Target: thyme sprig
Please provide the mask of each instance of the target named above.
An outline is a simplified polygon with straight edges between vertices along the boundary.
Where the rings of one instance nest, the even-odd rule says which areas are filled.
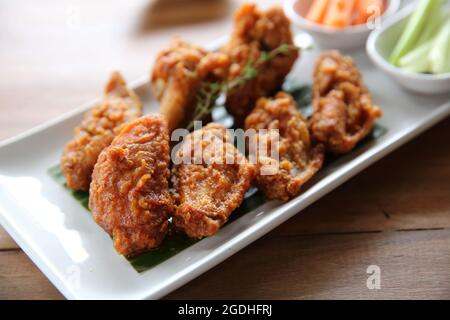
[[[225,94],[231,90],[242,85],[255,78],[258,74],[259,70],[263,65],[279,55],[283,55],[288,54],[290,50],[298,50],[299,48],[294,45],[286,44],[282,44],[271,51],[263,51],[256,62],[249,60],[237,77],[229,81],[219,82],[206,82],[202,84],[196,98],[196,106],[194,110],[194,115],[192,121],[188,124],[187,129],[192,130],[194,126],[194,122],[201,120],[212,112],[216,101],[221,94]]]
[[[197,95],[197,102],[196,107],[194,111],[194,116],[192,120],[187,127],[188,130],[192,130],[194,126],[194,122],[201,120],[205,117],[210,114],[214,106],[216,101],[223,89],[223,84],[219,82],[207,82],[202,85]]]

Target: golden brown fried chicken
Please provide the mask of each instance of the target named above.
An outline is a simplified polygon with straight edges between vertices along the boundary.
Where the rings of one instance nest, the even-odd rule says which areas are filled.
[[[154,248],[158,247],[167,233],[169,224],[168,220],[173,210],[173,201],[169,191],[169,180],[170,176],[169,163],[169,135],[166,121],[161,115],[148,115],[135,120],[126,125],[110,146],[103,150],[94,169],[90,191],[89,206],[96,222],[113,237],[114,248],[123,256],[132,256]]]
[[[216,82],[222,79],[227,71],[229,61],[227,56],[221,53],[210,53],[198,46],[186,42],[176,37],[172,42],[168,48],[160,52],[155,62],[151,76],[151,83],[154,94],[160,102],[160,113],[167,117],[170,132],[177,128],[183,128],[191,121],[196,104],[199,91],[205,82]],[[211,104],[216,101],[212,100]]]
[[[375,119],[382,115],[381,109],[373,104],[370,93],[362,80],[362,76],[350,57],[345,57],[336,51],[323,52],[316,62],[314,74],[313,103],[313,115],[310,121],[310,128],[314,139],[325,144],[327,151],[334,154],[343,154],[352,150],[356,144],[369,134],[373,128]]]
[[[177,208],[173,220],[174,224],[185,232],[189,237],[198,238],[214,235],[227,220],[231,213],[242,203],[245,194],[250,187],[254,172],[254,166],[232,145],[228,131],[223,126],[216,123],[210,123],[205,127],[190,134],[186,137],[177,153],[173,174],[174,187],[177,193]]]
[[[101,151],[110,144],[126,122],[139,117],[142,113],[142,105],[136,94],[131,90],[126,88],[126,83],[122,76],[117,72],[113,72],[111,77],[105,88],[103,100],[92,109],[86,113],[80,125],[75,130],[75,136],[73,140],[66,145],[60,160],[60,167],[67,181],[67,185],[70,189],[88,191],[91,177],[94,166]]]
[[[263,98],[259,99],[254,110],[247,118],[245,122],[245,130],[256,129],[256,139],[250,142],[250,157],[255,157],[257,165],[256,183],[268,199],[277,199],[285,201],[298,195],[302,186],[321,168],[324,160],[324,145],[312,145],[306,120],[297,108],[296,103],[290,95],[281,92],[273,99]]]
[[[236,124],[242,124],[253,108],[258,98],[272,95],[281,88],[285,78],[298,58],[298,51],[293,45],[293,40],[290,28],[290,22],[283,12],[281,8],[272,8],[266,11],[261,11],[253,4],[244,4],[236,11],[234,19],[234,30],[228,44],[221,50],[230,57],[231,63],[228,78],[230,82],[242,75],[245,71],[246,66],[250,63],[256,68],[256,76],[235,87],[228,92],[226,103],[227,109],[235,118]],[[262,56],[281,47],[286,47],[285,52],[281,52],[265,62]]]

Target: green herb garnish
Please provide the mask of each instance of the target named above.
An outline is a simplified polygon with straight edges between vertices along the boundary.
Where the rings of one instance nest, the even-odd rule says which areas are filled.
[[[235,88],[240,86],[253,79],[257,76],[260,68],[266,63],[270,61],[277,56],[286,54],[291,50],[299,50],[295,45],[283,44],[269,52],[263,51],[256,62],[249,60],[244,67],[239,75],[235,78],[229,81],[219,82],[207,82],[203,83],[196,97],[196,106],[194,110],[194,115],[191,122],[185,127],[191,131],[194,127],[194,122],[202,120],[205,117],[210,114],[216,105],[216,101],[221,94],[225,94]]]

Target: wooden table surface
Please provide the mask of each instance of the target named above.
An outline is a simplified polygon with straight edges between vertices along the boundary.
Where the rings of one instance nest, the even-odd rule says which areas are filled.
[[[211,270],[171,294],[167,298],[187,299],[204,298],[312,299],[407,298],[450,298],[450,120],[447,119],[415,140],[379,162],[262,238]],[[12,1],[0,0],[0,139],[7,138],[63,113],[98,95],[110,71],[116,69],[123,71],[127,79],[134,79],[149,72],[151,62],[157,51],[174,35],[181,35],[189,40],[205,44],[230,30],[230,17],[234,9],[241,1],[202,0],[124,1],[71,1]],[[61,295],[7,234],[0,227],[0,299],[62,299]],[[367,268],[371,265],[379,266],[381,273],[381,290],[367,289]]]

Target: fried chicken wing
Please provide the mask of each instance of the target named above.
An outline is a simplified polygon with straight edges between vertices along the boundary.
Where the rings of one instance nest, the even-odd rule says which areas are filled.
[[[136,94],[132,90],[127,89],[125,79],[117,72],[113,72],[111,77],[105,88],[103,100],[92,109],[86,113],[80,125],[75,130],[75,138],[66,145],[60,160],[60,167],[67,181],[67,185],[70,189],[88,191],[94,166],[101,151],[110,144],[126,122],[139,117],[142,113],[142,105]]]
[[[173,182],[177,195],[177,207],[173,219],[174,225],[183,230],[189,237],[198,238],[214,235],[227,220],[231,213],[242,203],[245,194],[250,187],[254,172],[254,166],[248,162],[244,155],[239,152],[231,142],[228,131],[221,125],[214,123],[210,123],[205,127],[190,134],[186,137],[177,153],[176,161],[173,171]]]
[[[313,103],[313,115],[310,121],[310,128],[314,139],[325,144],[327,151],[334,154],[343,154],[352,150],[356,144],[369,134],[373,128],[375,119],[382,115],[381,109],[373,104],[370,93],[362,80],[362,76],[350,57],[345,57],[336,51],[323,52],[316,62],[314,74]]]
[[[246,118],[245,125],[246,130],[256,129],[256,139],[250,142],[250,156],[256,157],[256,184],[268,199],[277,199],[285,201],[298,195],[302,186],[321,168],[324,160],[324,148],[322,144],[312,145],[306,120],[297,108],[296,103],[290,95],[281,92],[273,99],[263,98],[259,99],[253,112]]]
[[[231,64],[228,77],[230,82],[242,75],[249,63],[258,63],[263,55],[283,46],[287,46],[287,52],[278,54],[257,66],[257,73],[255,77],[230,90],[227,95],[226,102],[227,109],[235,118],[236,124],[242,124],[253,108],[258,98],[272,95],[281,88],[283,82],[299,55],[297,49],[293,47],[293,40],[289,21],[280,8],[272,8],[266,11],[261,11],[253,4],[244,4],[236,11],[234,19],[234,30],[228,43],[222,50],[230,57]]]
[[[185,127],[189,123],[192,118],[196,104],[199,91],[205,82],[213,82],[220,81],[226,74],[229,62],[228,58],[225,54],[219,53],[211,53],[200,47],[186,42],[176,37],[168,48],[159,53],[154,66],[151,76],[151,81],[152,89],[155,95],[160,102],[160,113],[167,117],[170,132],[177,128]],[[216,101],[212,100],[211,104]]]
[[[108,233],[112,236],[115,249],[123,256],[132,256],[154,248],[158,247],[167,233],[169,224],[168,220],[173,210],[173,200],[169,191],[169,180],[170,176],[169,135],[166,121],[161,115],[148,115],[137,119],[125,126],[109,147],[103,150],[94,169],[90,191],[89,206],[96,222]]]

